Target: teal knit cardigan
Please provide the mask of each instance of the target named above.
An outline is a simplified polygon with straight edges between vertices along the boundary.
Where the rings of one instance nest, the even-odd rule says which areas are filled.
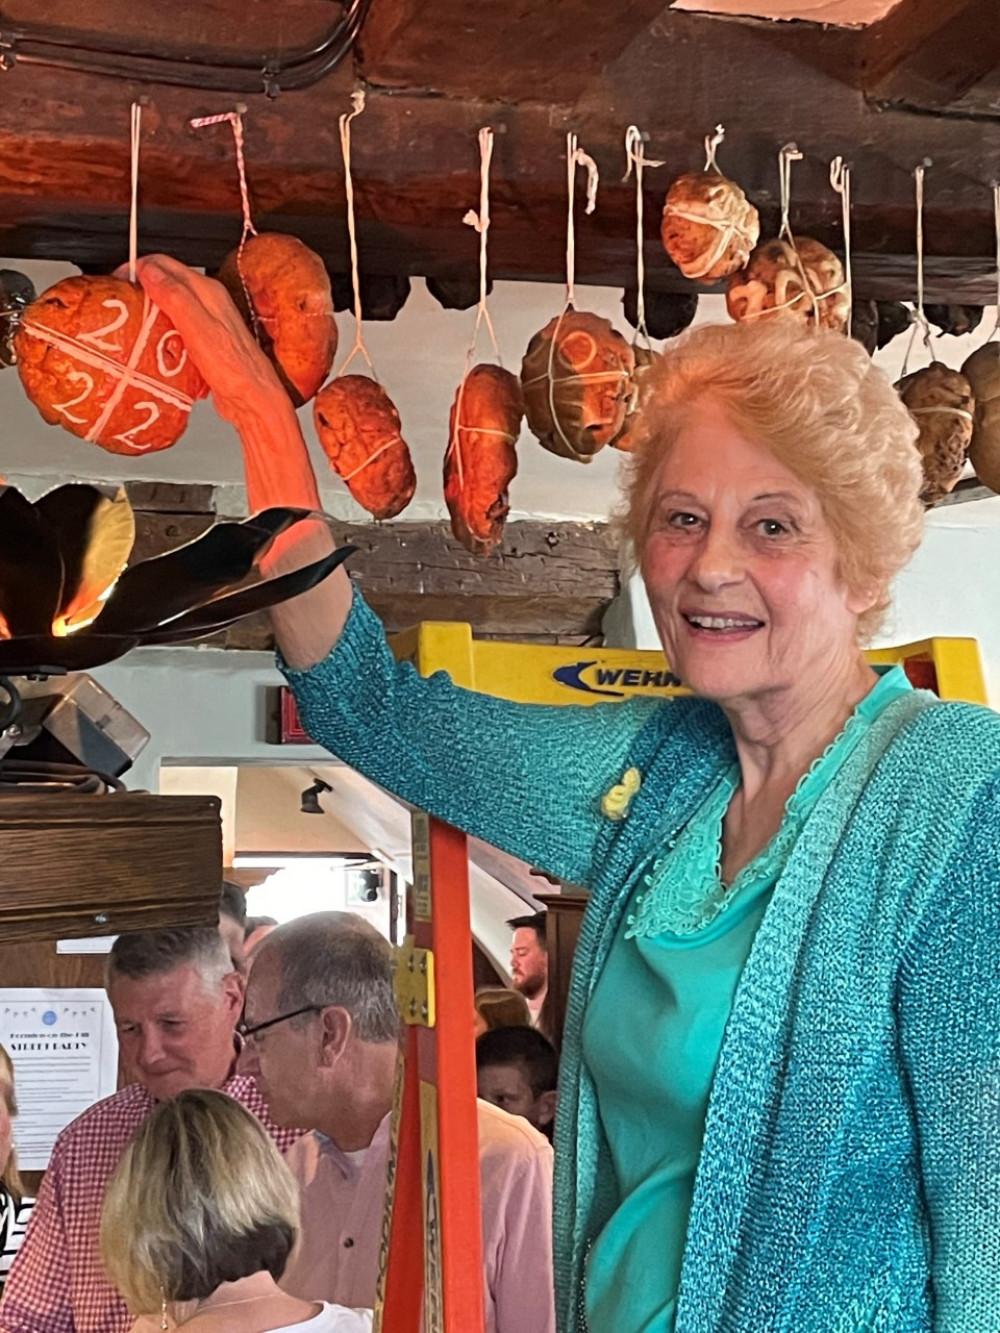
[[[682,1271],[676,1333],[998,1333],[1000,1311],[1000,716],[916,693],[893,702],[873,726],[821,798],[776,885],[737,990],[713,1086]],[[557,1305],[560,1333],[584,1333],[582,1290],[587,1250],[615,1205],[615,1188],[592,1081],[580,1058],[581,1016],[646,860],[673,840],[735,754],[728,724],[716,706],[694,699],[568,707],[521,706],[459,689],[442,672],[426,679],[391,657],[377,620],[358,597],[344,634],[330,658],[307,673],[287,672],[309,733],[349,764],[400,797],[556,876],[591,887],[574,966],[564,1042],[557,1131],[555,1215]],[[602,812],[602,798],[633,767],[642,783],[618,819]]]

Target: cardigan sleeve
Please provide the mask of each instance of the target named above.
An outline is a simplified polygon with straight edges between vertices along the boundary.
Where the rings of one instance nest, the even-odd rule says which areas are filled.
[[[902,1053],[915,1109],[923,1188],[930,1219],[935,1333],[967,1333],[1000,1328],[1000,894],[1000,783],[995,779],[975,801],[966,833],[945,871],[905,956],[899,994]]]
[[[377,618],[355,590],[354,603],[343,634],[328,659],[306,671],[293,671],[278,660],[293,690],[304,725],[312,737],[353,768],[407,802],[562,879],[588,885],[595,841],[603,822],[601,797],[621,782],[635,738],[654,713],[674,705],[649,699],[581,706],[540,706],[514,703],[455,686],[444,671],[422,678],[410,663],[396,663]]]

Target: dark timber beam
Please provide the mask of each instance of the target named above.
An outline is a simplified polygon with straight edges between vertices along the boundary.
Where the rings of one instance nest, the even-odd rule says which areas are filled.
[[[349,563],[350,571],[390,633],[410,627],[423,620],[448,620],[469,622],[477,636],[536,642],[584,643],[601,637],[603,613],[620,588],[618,538],[607,524],[519,521],[507,524],[502,551],[485,560],[472,556],[456,541],[445,523],[333,524],[335,541],[359,548]],[[199,536],[217,519],[212,487],[137,482],[126,485],[135,511],[137,532],[134,560],[149,558]],[[267,616],[260,616],[227,630],[213,642],[226,648],[267,649],[274,645]]]
[[[681,289],[686,285],[658,246],[657,225],[662,196],[674,175],[702,164],[702,137],[719,120],[728,130],[720,161],[757,201],[767,232],[778,228],[776,149],[793,138],[807,156],[794,172],[792,220],[797,231],[840,245],[839,202],[829,189],[829,160],[842,153],[854,167],[854,232],[859,294],[901,298],[913,296],[913,166],[928,157],[926,229],[929,300],[990,300],[994,249],[990,189],[1000,155],[1000,123],[987,112],[969,121],[874,107],[857,85],[864,33],[821,31],[810,25],[757,24],[663,11],[657,3],[596,7],[581,0],[549,5],[405,1],[374,5],[354,69],[347,63],[309,91],[247,98],[247,157],[258,226],[292,230],[321,252],[334,272],[347,269],[347,249],[337,120],[359,75],[368,87],[368,108],[355,124],[354,151],[362,268],[369,273],[448,276],[475,271],[477,238],[461,219],[478,198],[477,130],[487,122],[496,128],[491,241],[493,277],[559,281],[564,269],[565,132],[572,128],[602,169],[598,212],[578,225],[578,281],[623,286],[634,277],[634,194],[623,181],[623,130],[635,122],[649,135],[649,153],[666,164],[647,174],[647,275],[653,288]],[[166,249],[193,263],[214,265],[238,237],[240,211],[228,129],[192,132],[188,118],[228,108],[235,98],[17,64],[0,75],[0,253],[112,265],[126,254],[129,104],[145,95],[140,247]],[[837,52],[833,68],[823,68],[823,51]],[[79,0],[80,25],[92,4]]]
[[[996,0],[903,0],[884,19],[865,30],[862,88],[874,101],[891,104],[896,103],[929,109],[944,108],[958,100],[1000,64],[1000,8]]]

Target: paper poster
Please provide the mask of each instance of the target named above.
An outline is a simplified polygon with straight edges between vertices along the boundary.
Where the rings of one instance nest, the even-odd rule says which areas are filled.
[[[25,1170],[45,1170],[55,1141],[62,1129],[92,1104],[117,1091],[118,1043],[110,1005],[103,989],[82,989],[0,989],[0,1040],[9,1052],[14,1064],[19,1114],[13,1130],[20,1164]]]

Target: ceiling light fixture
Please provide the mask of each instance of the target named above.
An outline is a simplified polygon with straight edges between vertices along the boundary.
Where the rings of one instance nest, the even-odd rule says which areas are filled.
[[[334,791],[332,786],[318,777],[313,783],[302,791],[300,809],[301,813],[323,815],[325,811],[320,803],[320,795]]]

